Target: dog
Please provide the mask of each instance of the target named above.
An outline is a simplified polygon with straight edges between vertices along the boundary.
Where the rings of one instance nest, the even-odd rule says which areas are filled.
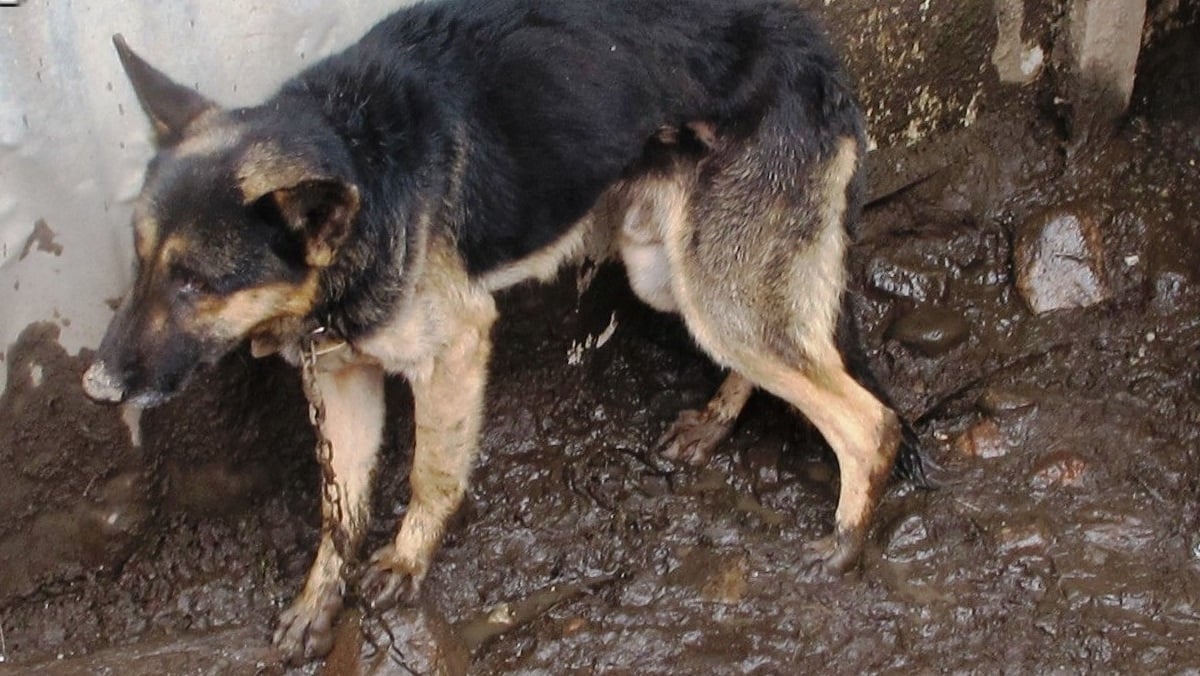
[[[632,291],[651,307],[680,316],[697,344],[730,373],[706,408],[682,413],[659,442],[666,456],[702,464],[729,433],[752,392],[759,387],[793,405],[819,430],[837,455],[841,481],[833,532],[796,555],[801,563],[837,573],[855,565],[905,429],[895,412],[849,371],[836,338],[846,277],[846,255],[863,199],[864,121],[852,86],[815,20],[786,0],[445,0],[403,8],[371,29],[358,43],[300,73],[261,106],[227,110],[155,69],[114,36],[119,57],[152,126],[158,146],[132,217],[138,273],[82,380],[87,394],[97,401],[152,406],[179,392],[194,372],[248,341],[255,357],[275,353],[304,369],[310,397],[320,403],[319,429],[331,486],[322,495],[322,538],[303,590],[280,618],[273,642],[296,663],[328,653],[346,587],[342,565],[357,556],[368,518],[369,490],[384,422],[384,375],[401,374],[411,385],[416,423],[410,503],[393,542],[371,556],[359,585],[365,599],[378,608],[413,599],[431,564],[449,518],[461,503],[478,446],[497,291],[529,280],[550,280],[563,266],[599,252],[623,261]]]

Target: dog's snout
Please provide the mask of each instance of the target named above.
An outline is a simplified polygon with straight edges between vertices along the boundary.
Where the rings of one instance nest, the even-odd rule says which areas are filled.
[[[98,402],[117,403],[121,402],[125,396],[125,390],[119,379],[111,372],[103,361],[95,361],[86,371],[82,379],[83,388],[88,397]]]

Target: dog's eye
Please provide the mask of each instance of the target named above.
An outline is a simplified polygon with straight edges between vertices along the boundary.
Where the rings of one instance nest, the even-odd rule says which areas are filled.
[[[212,289],[208,281],[204,277],[192,270],[177,265],[173,270],[172,274],[179,286],[179,290],[183,293],[191,295],[212,293]]]

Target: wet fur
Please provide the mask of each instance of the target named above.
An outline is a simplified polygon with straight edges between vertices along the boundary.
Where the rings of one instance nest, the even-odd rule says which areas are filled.
[[[797,556],[819,567],[841,571],[854,564],[899,442],[902,427],[894,413],[848,374],[835,338],[845,280],[846,247],[862,198],[863,121],[854,96],[829,45],[811,19],[789,2],[765,0],[693,0],[671,3],[582,0],[461,0],[417,5],[382,21],[357,44],[303,72],[260,107],[226,111],[167,79],[117,43],[161,146],[134,214],[139,277],[101,345],[84,387],[97,400],[155,403],[179,390],[194,368],[249,338],[257,355],[278,351],[295,364],[311,330],[325,328],[316,381],[324,397],[341,509],[323,500],[323,538],[304,590],[282,618],[274,639],[287,658],[297,661],[326,653],[345,589],[341,556],[355,556],[365,528],[370,484],[384,416],[380,395],[384,374],[402,374],[413,386],[416,426],[411,503],[393,542],[372,557],[360,591],[377,606],[412,597],[432,560],[448,519],[461,502],[477,451],[497,290],[531,279],[545,279],[582,255],[621,257],[635,292],[655,309],[680,314],[699,345],[732,374],[706,410],[683,415],[662,440],[668,455],[702,462],[730,430],[754,386],[791,402],[817,426],[837,453],[843,482],[834,534]],[[340,527],[349,535],[350,552],[338,552],[331,534]]]

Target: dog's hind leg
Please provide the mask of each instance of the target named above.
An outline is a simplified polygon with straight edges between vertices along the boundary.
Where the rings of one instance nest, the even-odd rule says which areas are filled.
[[[281,614],[273,642],[288,662],[298,663],[327,654],[334,643],[333,624],[342,607],[345,588],[342,558],[335,547],[334,530],[339,527],[347,536],[347,556],[355,556],[365,531],[369,515],[370,481],[382,436],[384,417],[383,372],[376,366],[350,365],[334,370],[318,370],[314,377],[325,406],[324,432],[332,444],[331,466],[335,487],[322,491],[322,532],[320,544],[303,590],[291,606]]]
[[[901,437],[901,427],[897,415],[881,403],[847,373],[839,356],[830,347],[824,359],[799,368],[772,358],[752,357],[743,365],[751,379],[765,389],[795,406],[813,423],[833,449],[838,461],[841,486],[833,534],[810,545],[804,557],[806,564],[823,566],[828,572],[843,572],[857,563],[870,523],[870,518],[886,485]]]
[[[663,456],[673,460],[679,460],[695,465],[703,465],[709,461],[717,445],[729,436],[736,420],[754,390],[754,384],[735,370],[728,375],[716,394],[702,410],[683,410],[657,443]]]
[[[841,295],[845,285],[846,225],[861,144],[853,134],[836,138],[821,155],[800,156],[793,142],[810,131],[798,129],[786,111],[775,111],[764,120],[756,136],[713,156],[697,183],[677,182],[681,207],[664,220],[664,244],[672,273],[672,295],[693,337],[715,360],[799,409],[818,429],[836,452],[840,467],[841,486],[834,534],[811,547],[804,558],[831,571],[842,571],[857,563],[872,513],[886,483],[901,435],[897,416],[848,375],[834,341]]]
[[[667,223],[682,217],[686,204],[686,193],[681,182],[682,176],[646,177],[629,183],[619,192],[625,208],[617,240],[618,247],[632,290],[644,302],[658,311],[674,313],[680,311],[672,289],[671,268],[663,239]],[[657,443],[659,452],[665,457],[699,466],[708,462],[718,444],[728,437],[738,416],[752,393],[755,386],[737,372],[731,372],[711,401],[702,410],[683,410]]]

